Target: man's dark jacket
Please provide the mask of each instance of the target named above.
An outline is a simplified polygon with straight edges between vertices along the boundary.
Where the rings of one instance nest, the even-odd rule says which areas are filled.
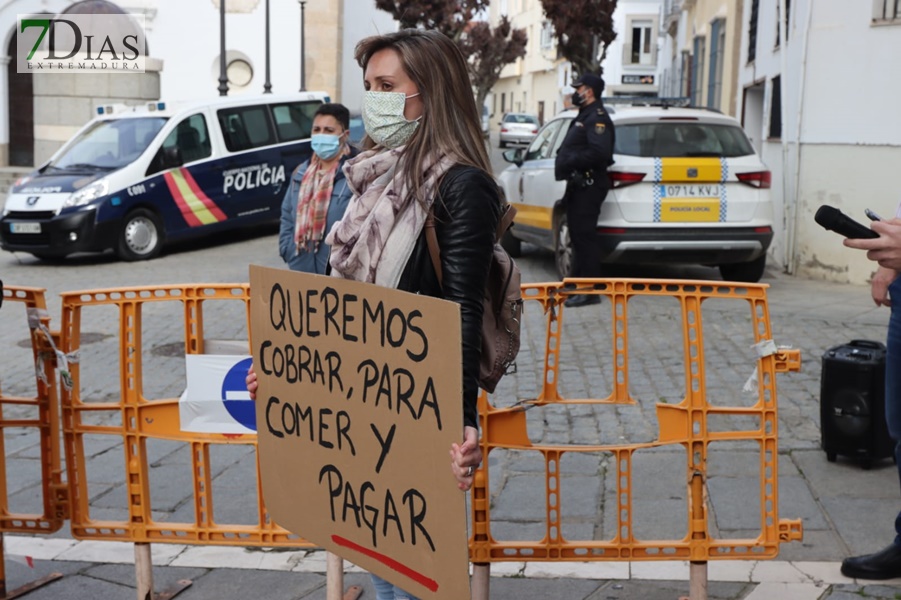
[[[606,170],[613,162],[613,153],[615,142],[615,135],[613,123],[599,99],[592,103],[581,108],[578,114],[572,122],[560,147],[555,162],[555,180],[570,180],[575,172],[593,177],[596,181],[601,180],[606,184]]]

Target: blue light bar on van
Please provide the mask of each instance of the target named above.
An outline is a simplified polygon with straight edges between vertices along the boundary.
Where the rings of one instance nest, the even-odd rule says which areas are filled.
[[[112,106],[98,106],[97,108],[97,112],[99,115],[110,114],[114,111]]]

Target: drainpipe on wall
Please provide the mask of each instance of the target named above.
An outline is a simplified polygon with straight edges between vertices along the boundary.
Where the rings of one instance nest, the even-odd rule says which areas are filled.
[[[792,274],[796,271],[797,261],[796,253],[798,221],[798,201],[797,196],[800,186],[800,167],[802,115],[806,78],[806,65],[809,43],[809,35],[812,19],[813,0],[807,0],[807,8],[806,21],[803,31],[803,38],[801,52],[797,109],[797,122],[794,155],[795,172],[794,177],[794,197],[792,201],[787,230],[788,236],[786,247],[786,255],[787,273]],[[785,33],[781,33],[783,42]],[[781,27],[780,31],[786,28]]]
[[[787,273],[793,273],[793,253],[791,249],[793,244],[794,228],[795,200],[788,185],[787,160],[788,153],[786,128],[782,127],[780,135],[780,142],[782,154],[782,189],[786,237],[783,261]],[[777,0],[776,6],[779,42],[780,66],[780,106],[781,118],[783,125],[788,114],[786,110],[787,99],[786,86],[787,75],[786,71],[787,57],[785,22],[783,15],[786,0]],[[770,106],[770,113],[774,108]]]

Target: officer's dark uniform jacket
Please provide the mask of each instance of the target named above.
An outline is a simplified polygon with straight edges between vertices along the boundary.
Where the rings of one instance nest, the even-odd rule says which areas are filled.
[[[555,162],[555,179],[572,181],[575,172],[577,180],[580,177],[593,180],[604,187],[609,189],[609,183],[606,173],[607,167],[613,164],[613,152],[615,141],[615,134],[612,122],[599,99],[592,103],[581,108],[571,125],[559,149]]]
[[[464,425],[478,427],[477,402],[484,292],[501,209],[500,194],[495,181],[486,173],[473,167],[459,165],[450,169],[439,184],[439,193],[434,203],[437,239],[439,244],[443,283],[439,284],[430,256],[424,230],[420,235],[396,289],[450,300],[459,303],[461,310],[462,333]],[[442,352],[442,348],[432,347],[431,352]]]

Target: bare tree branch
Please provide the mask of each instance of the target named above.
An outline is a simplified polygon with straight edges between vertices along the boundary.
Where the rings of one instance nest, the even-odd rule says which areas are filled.
[[[376,0],[376,7],[389,13],[399,22],[402,28],[437,29],[455,41],[469,64],[469,69],[478,107],[482,105],[487,95],[497,81],[504,66],[525,55],[527,40],[525,29],[514,29],[506,16],[502,17],[497,27],[492,29],[487,22],[473,20],[476,14],[488,8],[491,0]]]
[[[560,52],[573,66],[575,72],[579,74],[590,72],[602,74],[601,64],[606,54],[607,48],[617,35],[614,30],[612,16],[617,4],[617,0],[541,0],[545,15],[555,30]]]

